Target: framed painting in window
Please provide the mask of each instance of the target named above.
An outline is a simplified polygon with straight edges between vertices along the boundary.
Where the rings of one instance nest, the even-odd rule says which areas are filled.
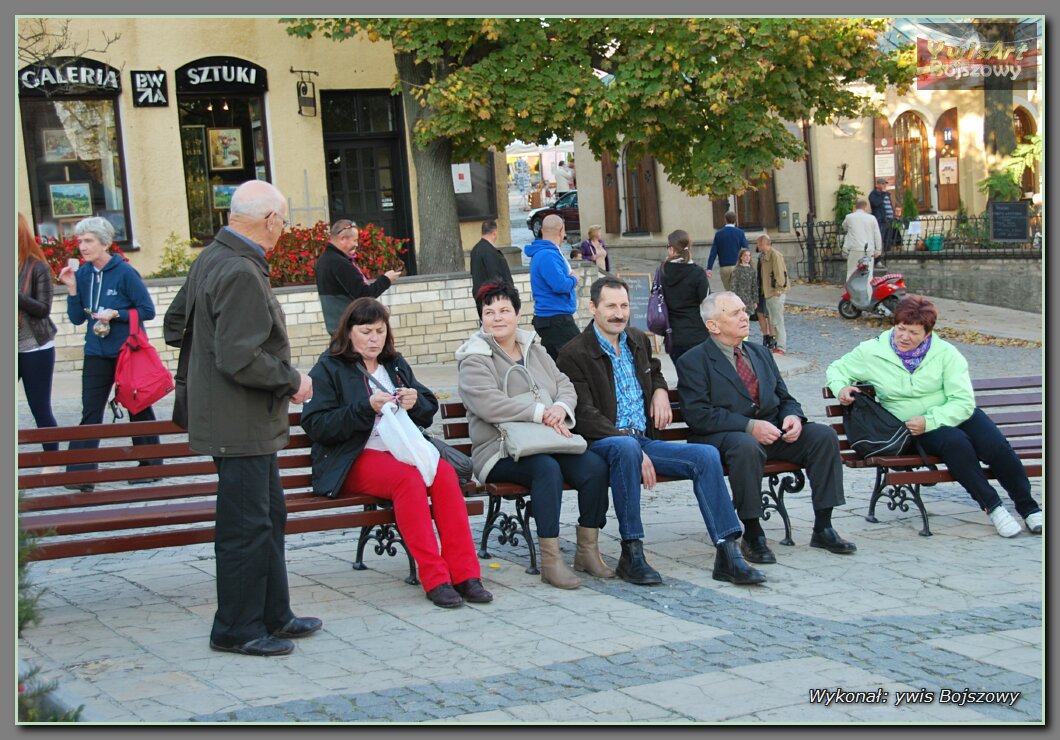
[[[46,128],[41,130],[42,140],[42,149],[45,161],[50,163],[55,162],[72,162],[77,161],[76,153],[63,128]]]
[[[68,182],[48,185],[53,218],[57,219],[92,216],[92,211],[91,187],[89,182],[78,183]]]
[[[238,186],[236,185],[221,185],[212,185],[213,208],[216,210],[226,210],[230,208],[232,196]]]
[[[237,128],[207,128],[210,169],[215,171],[228,170],[240,170],[244,168],[244,161],[241,130]]]

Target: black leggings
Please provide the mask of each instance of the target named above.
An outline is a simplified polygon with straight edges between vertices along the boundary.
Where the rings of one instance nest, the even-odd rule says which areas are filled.
[[[51,398],[54,366],[55,362],[55,347],[40,350],[18,353],[18,377],[22,384],[31,413],[38,428],[56,427],[57,423],[51,408]],[[44,451],[58,451],[58,443],[51,442],[42,444]]]

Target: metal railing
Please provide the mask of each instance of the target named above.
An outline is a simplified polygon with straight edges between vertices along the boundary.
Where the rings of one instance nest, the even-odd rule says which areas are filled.
[[[883,231],[885,259],[1012,258],[1041,259],[1043,240],[1040,214],[1031,218],[1031,238],[1025,242],[997,242],[990,239],[989,215],[978,216],[926,216],[919,218],[919,233],[913,233],[913,229],[896,219]],[[804,224],[794,229],[800,250],[799,273],[816,277],[824,274],[823,266],[827,261],[843,259],[841,251],[845,234],[840,225],[832,221],[819,221],[812,224],[812,251],[809,247],[810,236],[808,227]]]

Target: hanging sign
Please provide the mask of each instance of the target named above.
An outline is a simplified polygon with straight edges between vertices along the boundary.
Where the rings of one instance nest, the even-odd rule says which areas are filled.
[[[169,105],[168,96],[167,75],[166,71],[154,70],[152,71],[130,71],[130,78],[133,90],[133,107],[165,107]]]

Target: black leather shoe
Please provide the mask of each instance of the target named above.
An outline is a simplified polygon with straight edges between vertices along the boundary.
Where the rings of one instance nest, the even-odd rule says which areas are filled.
[[[65,484],[63,488],[70,490],[88,493],[93,492],[95,487],[94,484],[88,483],[83,483],[81,484]]]
[[[210,641],[210,648],[217,651],[237,653],[245,655],[266,657],[286,655],[293,651],[294,645],[291,641],[270,636],[265,636],[247,642],[241,645],[225,646]]]
[[[155,478],[136,479],[128,482],[132,485],[144,485],[156,483],[161,480],[160,476]]]
[[[772,564],[776,563],[776,556],[768,546],[766,537],[763,534],[749,539],[746,537],[741,538],[739,548],[743,556],[748,562],[758,564]]]
[[[811,547],[826,549],[831,553],[840,554],[851,554],[857,551],[857,547],[854,543],[843,540],[831,526],[821,531],[813,531],[810,542]]]
[[[488,603],[493,601],[493,594],[484,588],[479,578],[470,578],[453,586],[454,590],[465,600],[471,603]]]
[[[748,565],[734,540],[726,540],[717,546],[713,575],[714,580],[730,582],[737,585],[753,585],[763,583],[767,578],[764,574]]]
[[[642,540],[631,540],[621,542],[621,553],[618,565],[616,569],[616,576],[628,582],[639,585],[657,585],[662,583],[662,576],[647,563],[643,553]]]
[[[444,608],[454,608],[462,606],[464,602],[459,593],[448,583],[444,583],[425,593],[426,597],[435,605]]]
[[[301,638],[316,632],[322,628],[322,619],[311,617],[295,617],[288,622],[284,627],[271,633],[273,637],[290,639],[295,638]]]

